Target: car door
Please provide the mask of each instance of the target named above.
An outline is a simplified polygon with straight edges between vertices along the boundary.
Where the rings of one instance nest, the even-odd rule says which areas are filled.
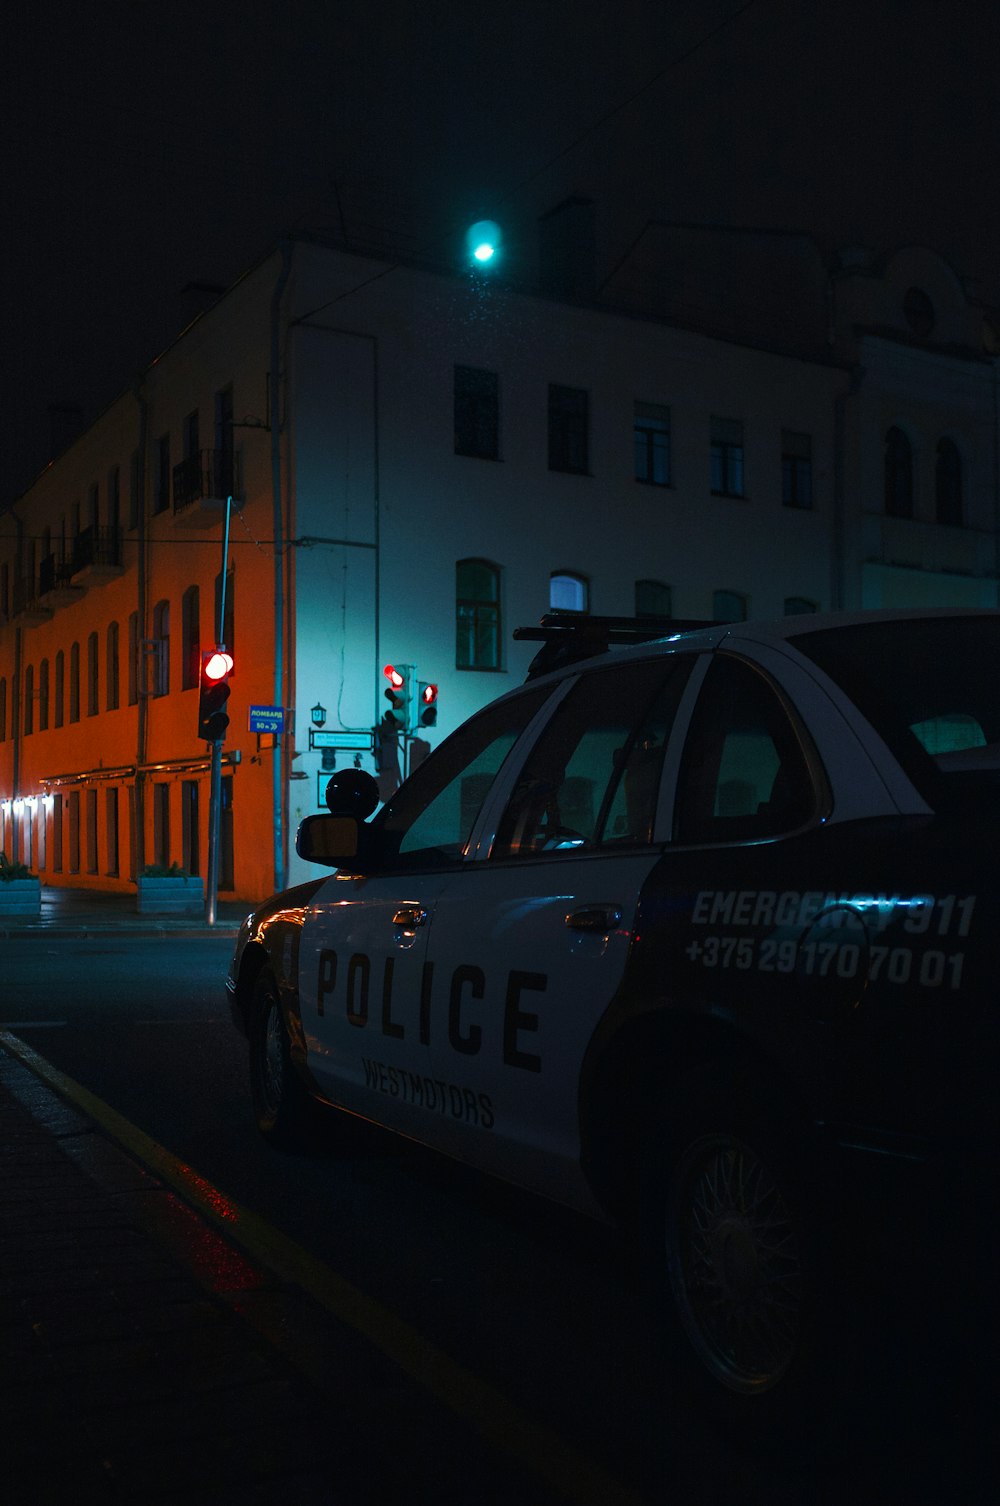
[[[372,822],[379,857],[373,870],[361,876],[340,869],[316,892],[305,916],[299,954],[300,1005],[309,1067],[318,1085],[333,1103],[423,1139],[448,1090],[433,1079],[430,1049],[432,1027],[426,953],[441,892],[450,873],[462,863],[479,811],[516,740],[546,700],[550,690],[538,687],[495,704],[460,728],[414,772]]]
[[[660,777],[690,665],[688,655],[619,663],[585,673],[561,700],[519,770],[488,856],[447,875],[438,896],[427,956],[439,1026],[430,1042],[433,1070],[455,1095],[435,1128],[438,1146],[528,1187],[587,1207],[590,1203],[579,1171],[578,1086],[583,1055],[594,1030],[620,985],[629,952],[637,900],[645,877],[657,860],[654,826]]]

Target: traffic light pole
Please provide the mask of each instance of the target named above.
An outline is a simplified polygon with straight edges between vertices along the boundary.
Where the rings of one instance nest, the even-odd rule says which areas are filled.
[[[222,743],[220,739],[211,744],[208,851],[208,868],[206,892],[206,923],[209,927],[216,925],[217,907],[221,795]]]
[[[208,868],[205,903],[206,926],[212,927],[216,924],[219,865],[219,849],[221,798],[222,739],[216,739],[211,744],[208,847]],[[232,500],[230,495],[226,502],[220,582],[220,592],[217,651],[225,651],[224,633],[228,554]]]

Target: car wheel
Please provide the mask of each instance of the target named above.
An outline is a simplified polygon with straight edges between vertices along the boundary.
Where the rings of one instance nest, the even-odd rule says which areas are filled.
[[[710,1407],[730,1420],[766,1430],[796,1421],[815,1396],[822,1372],[816,1315],[819,1286],[814,1220],[798,1155],[799,1132],[740,1107],[739,1087],[714,1080],[685,1101],[691,1106],[660,1130],[663,1136],[657,1199],[659,1280],[667,1287],[682,1349]]]
[[[667,1216],[668,1271],[679,1319],[702,1367],[717,1383],[737,1394],[755,1395],[780,1384],[794,1364],[802,1347],[807,1283],[802,1225],[776,1166],[750,1139],[727,1130],[697,1135],[683,1143],[674,1166]]]
[[[252,997],[249,1024],[250,1081],[253,1106],[258,1128],[268,1142],[281,1149],[291,1150],[303,1148],[309,1141],[311,1099],[291,1061],[290,1043],[278,986],[272,974],[265,970],[256,979]]]

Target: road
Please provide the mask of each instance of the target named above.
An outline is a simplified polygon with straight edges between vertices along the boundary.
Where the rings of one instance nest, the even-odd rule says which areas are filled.
[[[830,1419],[814,1446],[762,1457],[724,1439],[700,1411],[680,1369],[668,1363],[661,1387],[635,1261],[618,1234],[500,1186],[357,1122],[335,1119],[314,1154],[286,1157],[261,1141],[250,1118],[245,1043],[228,1020],[223,980],[231,943],[224,939],[157,940],[124,936],[97,942],[46,938],[2,943],[0,1025],[108,1104],[214,1186],[306,1249],[319,1265],[360,1289],[363,1304],[382,1304],[457,1365],[498,1392],[519,1417],[621,1483],[626,1493],[651,1502],[720,1502],[724,1506],[800,1506],[901,1498],[902,1477],[912,1475],[907,1500],[945,1500],[954,1462],[949,1445],[874,1427],[862,1448],[848,1448],[838,1419]],[[392,1444],[392,1419],[386,1418],[386,1443]]]

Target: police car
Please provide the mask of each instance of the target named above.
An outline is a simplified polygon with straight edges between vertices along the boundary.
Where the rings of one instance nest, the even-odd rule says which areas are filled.
[[[995,1195],[1000,727],[1000,613],[943,611],[819,616],[703,627],[649,639],[648,623],[546,617],[529,681],[478,713],[439,746],[376,814],[375,781],[352,771],[334,777],[326,812],[301,823],[296,850],[327,871],[261,906],[242,925],[228,981],[233,1017],[249,1039],[251,1089],[259,1130],[278,1147],[302,1138],[314,1099],[369,1120],[590,1215],[632,1222],[649,1244],[697,1373],[721,1397],[752,1414],[781,1405],[823,1353],[816,1334],[840,1277],[886,1255],[902,1270],[945,1229],[956,1236],[947,1284],[963,1285],[967,1266],[995,1258]]]

